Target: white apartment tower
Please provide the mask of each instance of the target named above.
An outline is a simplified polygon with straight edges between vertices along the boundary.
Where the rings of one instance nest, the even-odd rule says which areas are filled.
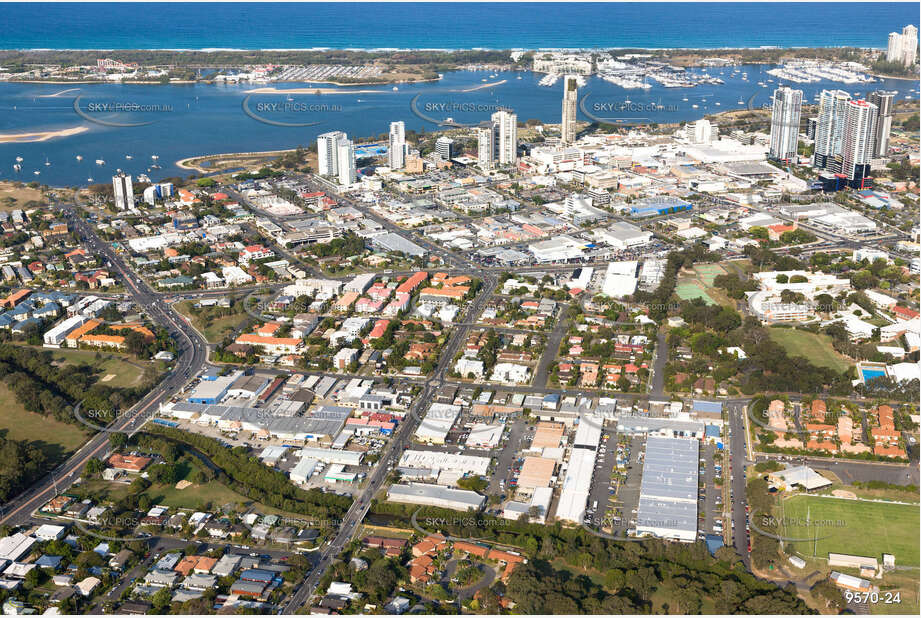
[[[877,106],[864,100],[851,100],[846,104],[845,127],[842,150],[842,166],[841,173],[846,175],[849,181],[861,182],[865,177],[869,175],[870,161],[873,157],[878,110]]]
[[[879,90],[868,94],[867,101],[878,107],[873,154],[874,158],[885,157],[888,155],[889,140],[892,122],[892,109],[894,98],[897,93],[894,91],[887,91]]]
[[[133,191],[132,177],[122,172],[120,172],[112,178],[114,194],[115,205],[118,210],[135,209],[135,201]]]
[[[818,121],[816,128],[814,159],[813,163],[816,168],[840,173],[840,157],[842,150],[842,137],[844,133],[846,104],[850,101],[850,94],[841,90],[823,90],[820,96]]]
[[[337,147],[337,171],[339,184],[345,186],[349,186],[355,183],[357,179],[354,145],[351,140],[345,139],[338,142]]]
[[[511,111],[505,110],[501,110],[492,114],[491,118],[495,135],[494,142],[496,150],[495,159],[499,165],[504,166],[515,165],[517,162],[517,115]]]
[[[347,134],[341,131],[334,131],[319,135],[317,139],[318,145],[318,173],[322,176],[338,176],[338,145],[340,141],[344,141],[348,139]]]
[[[893,32],[889,34],[886,58],[888,62],[900,63],[904,66],[910,66],[915,63],[917,57],[918,43],[918,29],[913,25],[906,25],[900,33]]]
[[[787,161],[796,159],[798,152],[798,140],[803,92],[786,87],[781,87],[774,90],[770,134],[770,147],[769,156],[774,159]]]
[[[445,136],[437,138],[435,145],[435,152],[441,159],[447,161],[453,158],[454,154],[454,140]]]
[[[478,127],[476,131],[477,133],[478,147],[477,154],[478,166],[483,170],[490,170],[494,168],[495,164],[495,133],[492,125],[488,126]]]
[[[561,141],[562,145],[570,145],[574,143],[576,138],[576,124],[578,100],[578,86],[577,77],[573,75],[564,76],[563,85],[564,90],[562,104]]]
[[[390,122],[389,145],[389,165],[391,169],[397,170],[405,168],[405,160],[407,151],[405,139],[405,125],[403,121]]]

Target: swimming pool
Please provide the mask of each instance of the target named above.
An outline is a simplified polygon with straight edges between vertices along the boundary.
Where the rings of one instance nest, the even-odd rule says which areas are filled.
[[[866,368],[862,368],[861,371],[862,376],[865,383],[869,381],[877,378],[886,377],[886,371],[882,369]]]

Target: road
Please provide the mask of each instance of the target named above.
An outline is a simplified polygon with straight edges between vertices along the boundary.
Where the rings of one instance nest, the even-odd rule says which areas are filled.
[[[175,366],[158,385],[129,410],[118,414],[105,432],[99,432],[61,465],[27,491],[4,505],[0,519],[0,525],[20,525],[26,522],[32,512],[62,491],[66,490],[79,476],[88,459],[104,457],[108,449],[108,430],[134,434],[156,411],[160,403],[168,399],[186,383],[191,376],[207,364],[207,344],[187,322],[167,305],[138,277],[126,266],[120,256],[106,243],[101,240],[90,225],[78,215],[75,204],[63,203],[57,205],[70,226],[77,231],[84,245],[91,253],[104,257],[108,268],[120,278],[129,294],[139,308],[145,311],[154,323],[166,329],[175,341],[179,352]]]
[[[445,376],[460,346],[466,339],[470,326],[461,326],[456,329],[440,355],[438,365],[427,380],[423,383],[422,388],[397,431],[371,473],[366,486],[355,496],[355,500],[339,524],[339,533],[321,550],[320,559],[304,580],[284,602],[282,613],[295,614],[313,597],[322,575],[350,541],[360,523],[367,514],[373,498],[383,487],[391,471],[397,464],[404,450],[408,447],[428,405],[433,399],[436,392],[445,382]],[[465,312],[462,323],[473,323],[497,285],[497,277],[488,274],[483,288]]]
[[[735,524],[731,528],[733,543],[736,551],[741,557],[746,568],[750,570],[750,554],[748,548],[748,534],[746,530],[747,515],[746,510],[746,493],[745,472],[747,460],[746,428],[744,416],[747,408],[745,403],[737,402],[727,403],[729,419],[729,425],[731,434],[729,438],[730,460],[730,470],[723,470],[723,479],[730,478],[731,505],[731,521]]]

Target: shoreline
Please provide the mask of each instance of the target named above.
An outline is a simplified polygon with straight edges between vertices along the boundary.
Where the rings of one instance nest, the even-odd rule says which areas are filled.
[[[33,131],[18,133],[0,134],[0,144],[31,143],[43,142],[62,137],[68,137],[84,133],[89,131],[89,127],[82,125],[79,126],[56,130],[44,131]]]
[[[240,157],[270,155],[279,155],[295,151],[297,147],[288,149],[263,151],[237,152],[202,154],[184,158],[174,162],[175,166],[180,169],[207,174],[216,171],[192,165],[189,162],[194,160],[218,157]]]
[[[345,90],[338,88],[295,88],[287,89],[271,87],[259,87],[243,91],[243,94],[253,95],[254,94],[310,94],[321,95],[344,94],[361,94],[382,93],[393,92],[386,90]]]

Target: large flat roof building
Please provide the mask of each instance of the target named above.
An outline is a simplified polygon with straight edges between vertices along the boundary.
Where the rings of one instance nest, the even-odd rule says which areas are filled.
[[[485,497],[469,490],[453,489],[441,486],[418,483],[392,485],[388,490],[387,499],[394,502],[432,506],[464,511],[481,508],[485,502]]]
[[[699,441],[692,439],[649,436],[647,440],[636,525],[637,535],[647,534],[658,537],[691,542],[696,541],[697,527],[698,462]]]

